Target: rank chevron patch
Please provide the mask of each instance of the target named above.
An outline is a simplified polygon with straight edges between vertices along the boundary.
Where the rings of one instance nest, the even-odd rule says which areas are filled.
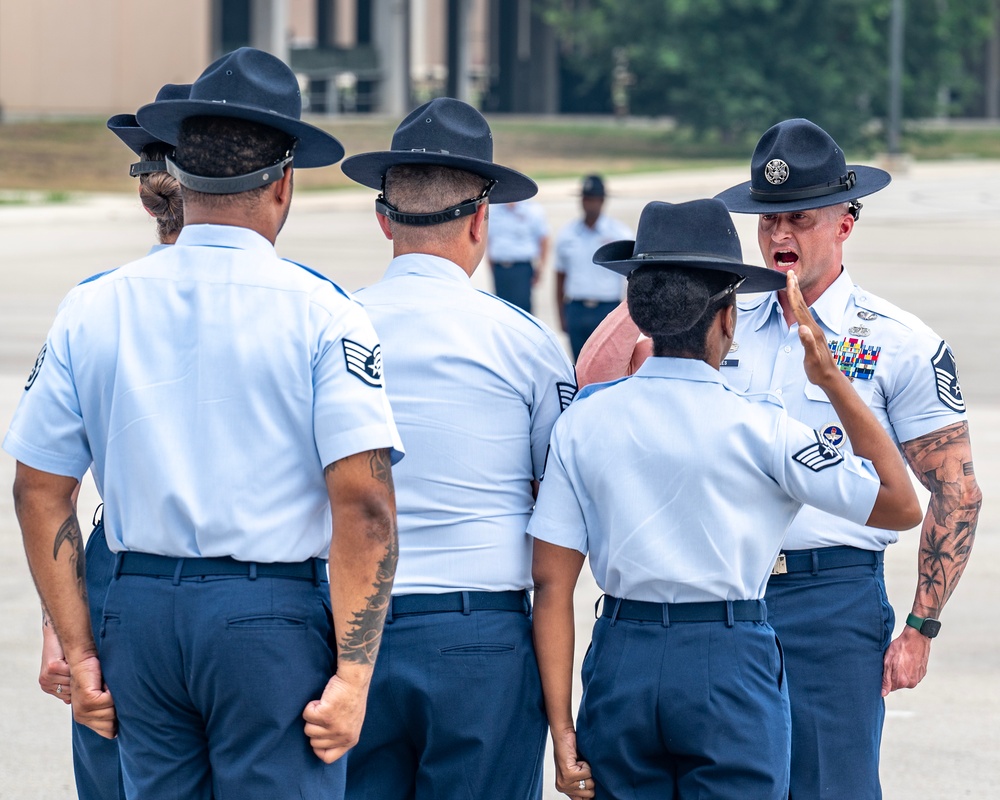
[[[839,449],[823,439],[819,432],[814,432],[817,438],[816,442],[794,454],[793,459],[816,472],[835,465],[843,461],[843,456]]]
[[[942,341],[931,362],[934,369],[938,397],[945,406],[956,412],[961,413],[966,411],[964,397],[959,382],[957,370],[957,365],[952,352],[946,343]]]
[[[347,370],[369,386],[382,387],[382,361],[380,345],[376,344],[374,349],[369,349],[358,343],[344,338],[343,343]]]
[[[560,404],[560,411],[564,411],[570,404],[574,398],[577,392],[577,386],[571,383],[557,382],[556,386],[559,394]]]

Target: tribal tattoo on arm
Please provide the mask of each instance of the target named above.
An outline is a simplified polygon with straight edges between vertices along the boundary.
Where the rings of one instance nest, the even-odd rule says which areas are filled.
[[[904,457],[920,482],[931,494],[926,515],[922,525],[918,565],[919,579],[916,594],[916,604],[924,616],[937,618],[955,589],[967,564],[974,543],[982,497],[974,472],[968,422],[959,422],[902,444]]]
[[[59,552],[64,543],[69,543],[71,548],[69,558],[75,570],[76,581],[81,598],[86,599],[87,595],[86,588],[85,573],[84,544],[81,530],[75,513],[70,515],[60,527],[55,537],[53,549],[53,559],[58,560]],[[43,614],[48,617],[43,606]]]
[[[390,504],[391,514],[373,514],[369,516],[366,532],[368,539],[385,545],[385,553],[377,567],[375,580],[372,584],[373,593],[366,597],[364,609],[354,612],[350,626],[340,641],[339,657],[348,662],[374,665],[380,644],[385,617],[388,609],[399,555],[398,532],[394,507]],[[379,495],[393,497],[394,487],[391,469],[391,459],[388,449],[372,451],[369,463],[372,478],[381,485]]]

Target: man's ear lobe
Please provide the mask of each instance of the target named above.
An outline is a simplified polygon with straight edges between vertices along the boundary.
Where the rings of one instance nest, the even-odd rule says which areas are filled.
[[[477,209],[475,213],[471,218],[470,234],[475,242],[479,243],[485,236],[485,227],[488,216],[488,203],[483,202]]]

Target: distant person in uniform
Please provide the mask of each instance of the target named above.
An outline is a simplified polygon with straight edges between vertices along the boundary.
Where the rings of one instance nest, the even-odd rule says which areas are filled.
[[[531,542],[526,531],[552,425],[575,392],[574,372],[556,335],[536,318],[472,286],[471,277],[486,251],[489,214],[496,204],[529,199],[538,188],[527,176],[493,162],[493,142],[487,122],[477,110],[455,99],[439,98],[415,110],[398,125],[389,150],[356,155],[344,161],[343,170],[353,180],[381,192],[375,204],[380,231],[393,243],[393,259],[380,282],[357,292],[383,344],[389,396],[408,455],[394,472],[399,520],[400,559],[361,739],[348,758],[348,797],[352,800],[410,800],[418,798],[537,800],[540,796],[546,725],[538,671],[530,636]]]
[[[183,225],[183,206],[180,183],[166,172],[165,158],[174,148],[157,139],[140,127],[134,114],[117,114],[108,119],[107,126],[140,160],[130,166],[130,175],[139,179],[139,197],[144,209],[155,220],[158,243],[151,248],[150,254],[175,242]],[[124,800],[125,796],[117,739],[105,738],[86,726],[74,721],[72,725],[72,747],[75,783],[79,800]],[[94,527],[85,545],[86,584],[91,625],[98,645],[104,598],[113,576],[115,558],[108,547],[100,507],[94,516]],[[43,690],[71,704],[71,689],[69,666],[50,620],[43,614],[43,648],[39,682]],[[156,101],[188,98],[190,85],[166,84],[157,92]]]
[[[556,302],[562,329],[569,337],[574,360],[578,358],[584,343],[597,326],[620,302],[624,293],[625,281],[621,276],[603,269],[593,263],[593,255],[598,248],[610,242],[631,237],[631,231],[627,226],[602,213],[606,196],[605,184],[601,176],[591,175],[584,179],[581,192],[581,200],[584,216],[564,226],[557,236],[555,246]]]
[[[217,60],[193,83],[189,99],[160,100],[137,111],[138,122],[150,135],[176,146],[165,167],[183,186],[185,225],[175,244],[78,286],[63,301],[2,446],[18,460],[13,496],[32,573],[70,665],[74,718],[107,737],[118,733],[126,793],[131,798],[287,798],[343,796],[345,754],[358,739],[397,555],[390,461],[402,451],[382,384],[379,341],[362,307],[328,280],[301,266],[278,258],[273,245],[291,207],[293,165],[317,167],[336,163],[344,153],[336,138],[302,121],[296,76],[281,60],[246,47]],[[103,608],[99,657],[87,608],[86,560],[72,495],[88,467],[103,498],[105,535],[116,560]]]
[[[596,251],[595,262],[628,277],[628,305],[638,326],[653,342],[654,353],[630,379],[587,387],[554,426],[546,470],[528,532],[535,538],[535,641],[554,746],[558,789],[575,798],[787,800],[791,722],[780,649],[762,597],[789,524],[805,503],[860,524],[906,527],[918,521],[921,511],[898,450],[836,365],[791,276],[787,291],[798,321],[805,373],[836,409],[856,452],[842,452],[811,428],[790,418],[775,395],[733,392],[718,370],[736,331],[736,293],[774,290],[785,284],[784,274],[744,264],[734,225],[720,200],[701,200],[675,205],[653,201],[641,212],[637,240],[611,243]],[[570,703],[575,630],[573,592],[586,555],[604,598],[583,669],[583,695],[575,733]]]
[[[516,203],[491,203],[487,253],[494,279],[495,294],[530,313],[532,312],[531,294],[540,277],[549,249],[548,227],[544,210],[539,203],[532,201],[523,201]]]

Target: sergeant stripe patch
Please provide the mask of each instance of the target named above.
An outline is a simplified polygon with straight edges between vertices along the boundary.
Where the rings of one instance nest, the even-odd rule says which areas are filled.
[[[349,373],[353,374],[369,386],[382,387],[382,361],[380,345],[376,344],[374,349],[369,349],[358,343],[351,340],[344,339],[343,344],[347,369]]]
[[[843,456],[839,449],[823,439],[819,433],[814,431],[818,441],[793,455],[793,459],[816,472],[835,465],[843,461]]]
[[[957,365],[951,350],[943,340],[932,360],[932,365],[934,370],[938,396],[941,402],[950,409],[958,413],[966,412],[966,406],[957,373]]]
[[[560,404],[560,410],[563,411],[568,407],[574,398],[577,392],[577,385],[563,382],[557,382],[556,386],[559,394]]]

